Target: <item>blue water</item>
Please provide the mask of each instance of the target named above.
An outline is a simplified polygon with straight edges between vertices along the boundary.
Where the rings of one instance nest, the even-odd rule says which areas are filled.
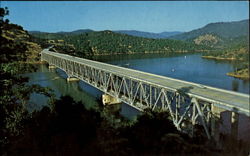
[[[168,57],[156,58],[134,59],[128,58],[130,59],[122,59],[122,58],[114,60],[109,60],[111,61],[106,60],[105,62],[116,65],[134,69],[156,74],[169,77],[178,79],[197,83],[223,89],[235,91],[249,94],[249,81],[246,81],[231,77],[230,77],[225,74],[234,70],[234,64],[227,62],[223,62],[207,59],[201,58],[201,54],[192,54],[188,55],[184,54],[180,55],[173,57],[174,56]]]

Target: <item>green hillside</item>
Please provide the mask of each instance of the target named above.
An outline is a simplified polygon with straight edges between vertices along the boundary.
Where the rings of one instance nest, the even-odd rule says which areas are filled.
[[[71,46],[71,50],[75,50],[79,56],[88,55],[99,55],[122,54],[146,53],[155,53],[178,52],[192,52],[201,50],[206,49],[202,46],[196,45],[195,44],[182,41],[166,39],[151,39],[127,35],[125,34],[115,33],[111,31],[101,31],[97,32],[89,32],[78,35],[67,35],[47,33],[42,34],[40,33],[32,35],[38,38],[45,39],[52,44],[59,46],[65,50],[70,50],[66,48]]]
[[[197,45],[201,45],[209,47],[213,49],[214,50],[220,50],[230,48],[232,45],[239,44],[239,42],[243,42],[247,41],[248,36],[249,32],[249,21],[247,20],[241,20],[243,21],[231,22],[227,22],[211,23],[202,28],[198,29],[178,35],[176,35],[169,38],[174,39],[186,41],[193,43]]]
[[[7,22],[3,23],[2,22],[1,33],[1,52],[0,50],[1,58],[1,63],[8,62],[13,60],[17,60],[25,62],[34,62],[40,59],[39,53],[42,49],[41,48],[37,43],[33,42],[32,37],[28,34],[29,33],[20,26],[15,24],[11,24]]]
[[[169,38],[180,40],[188,40],[196,38],[202,35],[208,34],[212,34],[221,37],[221,38],[230,39],[242,36],[248,35],[249,31],[249,21],[248,19],[246,20],[239,21],[233,22],[225,22],[211,23],[201,28],[188,32],[177,35],[171,37]]]
[[[204,54],[203,58],[213,59],[222,60],[230,60],[235,62],[236,66],[236,67],[233,72],[227,73],[227,75],[239,78],[248,79],[249,79],[249,38],[245,36],[244,37],[240,37],[236,39],[234,39],[236,40],[227,46],[230,46],[221,50],[212,51]]]

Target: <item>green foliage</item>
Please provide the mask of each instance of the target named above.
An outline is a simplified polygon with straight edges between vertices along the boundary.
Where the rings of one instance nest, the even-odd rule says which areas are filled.
[[[229,60],[233,61],[234,67],[234,71],[229,73],[227,73],[227,75],[237,77],[237,78],[248,79],[249,81],[249,36],[242,36],[233,40],[226,48],[219,50],[211,51],[207,53],[204,53],[203,56],[212,58],[216,59],[225,60]]]
[[[8,19],[5,19],[4,21],[4,16],[9,15],[9,11],[7,7],[3,8],[0,8],[0,27],[3,28],[2,27],[4,23],[8,23]],[[2,31],[2,30],[1,28],[0,31]]]
[[[48,107],[44,107],[41,111],[33,112],[31,116],[22,120],[23,134],[16,137],[11,137],[5,154],[9,155],[10,154],[14,155],[18,154],[25,155],[35,155],[39,154],[52,155],[56,154],[61,155],[110,155],[115,153],[117,155],[143,155],[147,154],[152,155],[181,154],[189,153],[192,154],[208,154],[208,150],[204,147],[191,142],[195,140],[193,140],[187,136],[177,131],[171,120],[168,119],[169,116],[167,112],[154,112],[149,110],[139,116],[136,122],[130,124],[117,127],[110,125],[105,116],[104,118],[101,111],[87,110],[82,103],[76,102],[70,97],[64,96],[54,102],[55,106],[53,110],[49,109]]]
[[[0,128],[0,150],[7,145],[10,137],[18,136],[22,134],[23,124],[23,120],[27,118],[29,115],[27,111],[26,106],[30,97],[31,93],[36,93],[43,94],[47,96],[51,95],[51,90],[47,88],[43,88],[39,86],[35,85],[27,85],[28,78],[20,76],[22,74],[26,72],[30,72],[35,70],[35,67],[30,64],[20,63],[27,60],[27,44],[25,44],[29,38],[28,34],[24,31],[22,27],[14,24],[9,24],[8,20],[3,17],[9,14],[8,8],[0,8],[0,43],[1,41],[0,48]]]
[[[223,58],[233,58],[237,60],[240,60],[244,62],[248,62],[249,60],[249,40],[246,36],[242,37],[244,36],[237,38],[235,41],[228,45],[228,47],[221,50],[210,51],[210,52],[202,54],[205,56],[211,56]]]
[[[36,37],[35,37],[31,35],[30,38],[31,41],[36,43],[40,45],[42,49],[48,48],[50,45],[47,41],[47,40],[42,38]]]

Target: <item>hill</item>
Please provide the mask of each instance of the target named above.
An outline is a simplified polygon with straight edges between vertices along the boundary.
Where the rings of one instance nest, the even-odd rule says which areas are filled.
[[[246,35],[250,34],[249,33],[249,21],[248,19],[246,20],[231,22],[225,22],[211,23],[201,28],[188,32],[180,34],[173,36],[169,37],[172,39],[183,40],[188,40],[193,39],[206,34],[210,34],[218,36],[221,38],[230,39]]]
[[[92,32],[95,30],[87,29],[81,29],[73,31],[65,32],[67,31],[62,31],[54,33],[51,33],[39,31],[29,31],[29,34],[45,34],[43,33],[52,34],[58,34],[71,35],[75,35],[88,32]]]
[[[228,45],[228,47],[221,50],[212,51],[204,54],[203,58],[221,60],[227,60],[234,61],[235,66],[234,71],[227,73],[227,75],[232,76],[238,78],[244,79],[248,79],[249,81],[249,36],[243,36],[235,39],[232,43]]]
[[[154,33],[150,32],[146,32],[134,30],[118,30],[116,31],[112,31],[114,32],[122,34],[125,34],[138,37],[151,38],[156,39],[160,39],[169,38],[171,36],[183,33],[183,32],[176,31],[170,32]],[[94,32],[94,30],[88,29],[80,29],[78,30],[77,30],[69,32],[62,31],[54,33],[43,32],[39,31],[29,31],[29,33],[33,35],[44,34],[44,33],[49,34],[55,34],[72,35],[76,35],[84,33],[93,32]]]
[[[210,47],[210,52],[203,54],[203,58],[211,59],[224,60],[237,61],[237,66],[233,72],[227,73],[227,75],[239,78],[249,79],[249,20],[243,20],[241,21],[229,22],[225,22],[211,23],[199,29],[169,37],[172,39],[187,41],[194,44],[203,46]]]
[[[61,34],[70,35],[75,35],[89,32],[93,32],[93,30],[89,29],[78,29],[80,30],[70,31],[72,32],[68,32],[60,31],[62,32],[57,32],[57,34]]]
[[[170,38],[168,37],[175,35],[180,34],[183,32],[176,31],[170,32],[154,33],[150,32],[146,32],[134,30],[120,30],[118,31],[113,31],[115,32],[123,34],[131,35],[134,36],[148,38],[159,39]]]
[[[99,55],[122,54],[145,53],[155,53],[178,52],[192,52],[200,50],[204,50],[202,46],[195,45],[195,44],[182,41],[173,40],[167,39],[151,39],[139,37],[123,34],[113,32],[106,30],[108,31],[90,32],[77,35],[68,35],[55,33],[33,34],[36,37],[42,39],[48,39],[48,42],[56,46],[61,45],[62,51],[69,51],[67,47],[71,46],[71,52],[74,48],[79,56],[92,55]]]
[[[7,62],[12,60],[13,59],[23,61],[34,62],[38,60],[39,60],[39,54],[42,49],[41,48],[37,43],[33,42],[32,37],[33,36],[30,36],[26,30],[25,30],[20,26],[15,24],[11,24],[7,22],[4,22],[1,28],[1,50],[2,48],[1,54],[1,58],[2,62]]]

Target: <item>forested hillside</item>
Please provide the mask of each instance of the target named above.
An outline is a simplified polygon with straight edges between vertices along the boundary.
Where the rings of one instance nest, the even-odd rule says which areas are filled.
[[[130,35],[140,37],[149,38],[158,39],[162,39],[166,38],[165,39],[178,34],[180,34],[183,32],[176,31],[170,32],[166,32],[156,33],[146,32],[134,30],[121,30],[117,31],[114,31],[118,33]]]
[[[58,52],[65,53],[81,57],[84,57],[96,55],[129,54],[152,53],[170,53],[177,52],[181,53],[186,52],[209,52],[207,53],[203,53],[204,58],[227,60],[240,61],[239,66],[234,72],[244,70],[245,76],[249,74],[249,47],[249,20],[242,20],[244,21],[211,23],[202,28],[170,37],[172,39],[156,39],[140,37],[135,36],[147,36],[156,37],[155,34],[136,31],[122,31],[118,33],[111,31],[93,31],[89,29],[84,29],[71,32],[46,33],[42,32],[31,32],[34,40],[44,48],[52,44]]]
[[[240,37],[229,45],[230,46],[221,50],[212,51],[204,54],[203,58],[213,59],[222,60],[229,60],[234,61],[237,65],[237,66],[234,70],[234,71],[227,73],[227,75],[239,78],[248,79],[249,81],[249,41],[248,37],[247,37],[243,36],[245,37]]]
[[[3,23],[2,22],[1,35],[1,49],[2,62],[7,62],[11,60],[12,59],[16,59],[24,61],[37,61],[39,56],[39,52],[42,50],[40,46],[36,43],[32,41],[32,37],[28,34],[28,32],[24,30],[21,26],[15,24],[11,24],[10,25],[8,21]]]
[[[249,21],[248,19],[246,20],[231,22],[225,22],[211,23],[201,28],[188,32],[177,35],[171,37],[169,37],[173,39],[184,40],[188,40],[196,38],[202,35],[209,34],[217,35],[218,36],[222,38],[230,39],[242,36],[248,35],[249,31]]]
[[[197,45],[202,45],[207,46],[214,49],[215,50],[220,50],[224,49],[229,48],[233,45],[231,44],[236,44],[240,43],[241,44],[239,41],[243,42],[247,41],[248,36],[249,32],[249,21],[247,20],[241,20],[243,21],[229,22],[225,22],[211,23],[201,28],[188,32],[173,36],[169,38],[174,39],[186,41],[193,43]]]
[[[68,32],[64,31],[60,31],[56,33],[50,33],[38,31],[29,31],[29,34],[48,34],[46,35],[51,34],[58,34],[71,35],[75,35],[84,33],[89,32],[94,32],[94,30],[88,29],[78,29],[80,30],[70,31]]]
[[[146,53],[155,53],[178,52],[190,52],[201,51],[207,48],[203,47],[205,46],[195,45],[195,44],[182,41],[173,40],[165,39],[151,39],[139,37],[136,37],[124,34],[115,33],[111,31],[102,31],[98,32],[91,32],[85,33],[78,35],[64,35],[56,33],[57,34],[49,34],[43,33],[45,34],[37,33],[32,35],[38,38],[47,39],[51,43],[56,43],[61,42],[63,46],[70,45],[74,47],[76,51],[79,56],[90,55],[99,55],[122,54]]]
[[[172,36],[183,33],[183,32],[178,31],[166,32],[156,33],[148,32],[133,30],[119,30],[115,31],[112,31],[116,33],[131,35],[132,36],[148,38],[155,39],[159,39],[170,38],[168,37]],[[94,30],[88,29],[80,29],[78,30],[66,32],[64,31],[57,32],[57,34],[74,35],[80,34],[88,32],[94,32]],[[34,34],[45,33],[47,32],[33,31],[29,31],[30,34]]]

